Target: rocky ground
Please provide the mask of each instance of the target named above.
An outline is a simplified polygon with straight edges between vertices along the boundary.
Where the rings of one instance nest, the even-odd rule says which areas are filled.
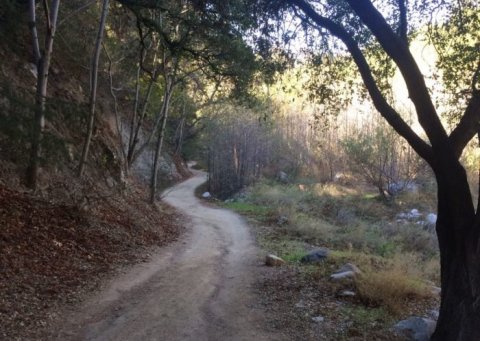
[[[338,261],[326,258],[318,263],[304,263],[297,261],[288,261],[271,267],[265,266],[264,276],[259,278],[256,286],[262,304],[272,328],[281,331],[291,339],[314,340],[429,340],[426,335],[422,336],[424,332],[429,333],[433,332],[434,321],[438,299],[436,295],[420,300],[416,299],[405,302],[401,311],[394,313],[388,311],[380,305],[367,303],[357,295],[353,279],[344,278],[336,281],[332,274],[338,273],[342,265]],[[265,239],[274,240],[279,236],[272,235],[270,227],[259,226],[258,222],[250,220],[251,224],[255,226],[257,240],[264,244]],[[407,330],[403,331],[394,327],[398,322],[407,319],[412,316],[422,317],[419,329],[409,329],[412,323],[408,322]],[[415,339],[414,333],[419,333],[420,337]],[[346,275],[349,271],[343,271],[339,272]],[[305,247],[315,248],[311,244]]]

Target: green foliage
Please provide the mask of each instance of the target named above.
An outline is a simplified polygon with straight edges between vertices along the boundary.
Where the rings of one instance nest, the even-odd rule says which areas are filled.
[[[458,108],[464,108],[466,101],[471,97],[472,87],[480,88],[480,80],[477,76],[477,84],[472,84],[472,78],[475,72],[479,67],[480,43],[480,7],[477,0],[463,0],[456,2],[452,2],[447,5],[448,12],[445,19],[439,22],[430,22],[427,33],[429,40],[435,47],[438,56],[436,78],[441,78],[445,87],[445,91],[442,96],[449,96],[448,104],[452,107],[449,113],[450,120],[454,122],[458,121],[460,112]]]
[[[253,216],[261,220],[265,220],[271,213],[271,209],[268,207],[245,202],[235,201],[230,202],[226,202],[221,205],[226,208],[231,209],[239,213],[244,214],[248,216]]]

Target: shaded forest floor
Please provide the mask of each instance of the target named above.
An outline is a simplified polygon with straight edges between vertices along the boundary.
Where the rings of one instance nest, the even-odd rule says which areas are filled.
[[[62,307],[80,302],[83,296],[97,288],[102,280],[123,266],[147,259],[152,248],[164,245],[176,239],[182,230],[180,218],[172,209],[165,205],[152,206],[146,203],[147,194],[141,186],[133,184],[124,195],[111,196],[97,201],[87,209],[80,209],[78,205],[66,205],[35,197],[30,194],[10,189],[0,183],[0,322],[0,339],[40,339],[42,334],[58,316]]]

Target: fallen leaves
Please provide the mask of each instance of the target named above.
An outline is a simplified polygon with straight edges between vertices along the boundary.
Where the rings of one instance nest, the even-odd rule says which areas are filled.
[[[84,293],[90,291],[97,286],[103,276],[119,265],[132,263],[140,259],[145,248],[164,244],[176,238],[180,230],[175,224],[177,218],[173,212],[163,212],[145,203],[141,191],[132,191],[126,195],[98,202],[94,209],[87,213],[73,206],[56,204],[0,185],[0,322],[0,339],[33,338],[48,327],[57,316],[58,307],[78,301]]]

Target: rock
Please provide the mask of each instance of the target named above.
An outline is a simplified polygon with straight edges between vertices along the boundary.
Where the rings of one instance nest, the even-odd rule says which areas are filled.
[[[307,305],[303,302],[305,301],[301,300],[299,302],[295,304],[295,307],[301,309],[307,308]]]
[[[429,213],[426,218],[426,222],[431,225],[435,225],[437,220],[437,215],[433,213]]]
[[[438,320],[439,314],[439,310],[437,310],[433,309],[429,311],[428,314],[429,317],[435,320]]]
[[[433,319],[418,317],[411,317],[397,323],[393,328],[397,333],[406,337],[410,340],[415,341],[428,341],[435,330],[436,323]]]
[[[324,317],[322,316],[315,316],[317,317],[313,317],[311,318],[313,322],[318,323],[322,322],[324,321]]]
[[[107,185],[109,188],[113,188],[115,186],[115,182],[113,178],[112,177],[108,177],[106,180]]]
[[[325,248],[319,248],[310,252],[306,255],[302,257],[300,261],[303,263],[317,263],[322,261],[328,257],[331,251]]]
[[[432,286],[431,289],[431,291],[432,295],[436,296],[440,296],[441,292],[441,288],[436,286]]]
[[[352,271],[344,271],[346,272],[336,273],[335,273],[330,276],[330,280],[335,281],[341,281],[345,279],[347,279],[354,278],[356,274]]]
[[[289,178],[288,174],[282,171],[279,171],[277,175],[277,178],[280,182],[284,183],[288,183],[289,182]]]
[[[338,273],[346,272],[350,271],[353,272],[356,274],[362,273],[358,267],[351,263],[347,263],[344,265],[334,273]]]
[[[271,254],[270,254],[266,256],[266,259],[265,264],[268,266],[280,266],[286,263],[285,262],[282,258],[281,258]]]
[[[339,297],[352,297],[356,296],[356,293],[352,291],[348,290],[344,290],[340,292],[336,295]]]
[[[277,218],[277,225],[280,226],[287,224],[289,220],[287,216],[282,215]]]
[[[416,219],[420,217],[421,217],[422,214],[417,210],[419,209],[412,209],[409,213],[409,214],[411,218],[412,219]]]
[[[335,281],[341,281],[345,279],[350,279],[355,277],[356,275],[361,273],[360,269],[358,269],[358,267],[351,263],[347,263],[344,265],[334,273],[330,276],[330,280]]]
[[[206,193],[205,191],[202,195],[202,198],[209,199],[207,198],[211,198],[211,194],[207,191]]]
[[[413,209],[408,212],[403,212],[398,214],[397,217],[399,219],[408,220],[412,221],[413,220],[417,220],[423,215],[417,210],[419,209]]]

